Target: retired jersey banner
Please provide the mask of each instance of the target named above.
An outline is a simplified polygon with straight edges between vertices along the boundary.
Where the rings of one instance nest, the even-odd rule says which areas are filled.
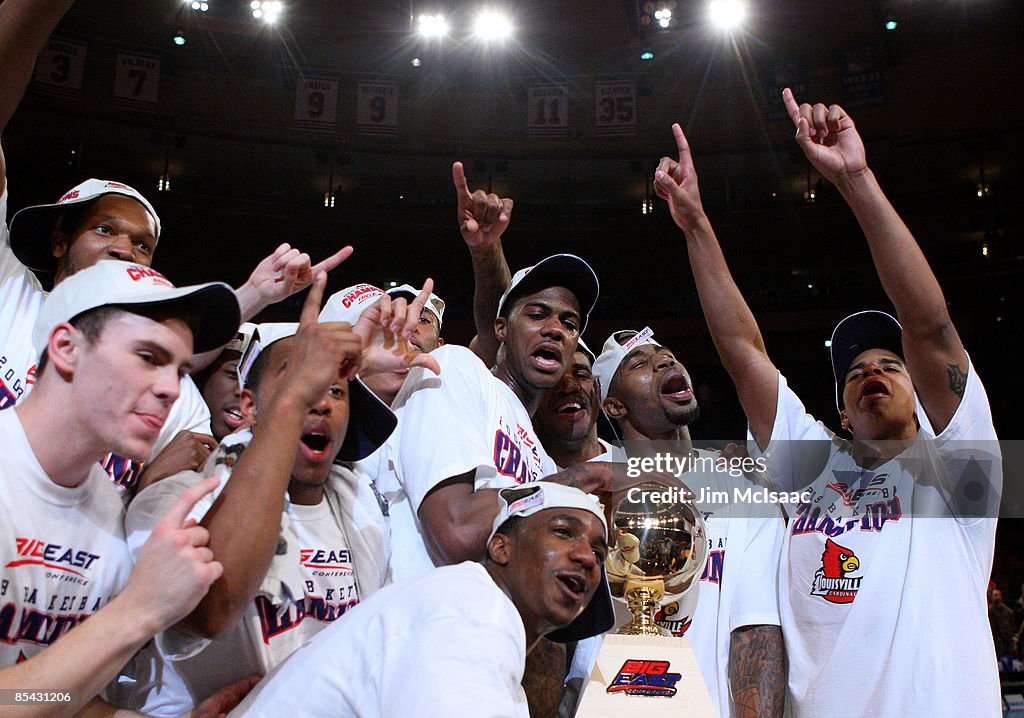
[[[33,75],[34,89],[45,94],[74,98],[80,97],[87,45],[53,37],[39,54]]]
[[[880,54],[872,45],[842,52],[841,69],[842,104],[847,109],[852,108],[885,104],[885,97]]]
[[[528,101],[527,134],[532,137],[568,137],[568,106],[569,94],[568,85],[562,84],[547,84],[528,86]]]
[[[337,116],[338,83],[336,79],[323,77],[299,77],[297,82],[294,119],[296,125],[303,128],[329,132],[334,132]]]
[[[595,83],[595,126],[597,136],[630,136],[637,134],[638,120],[635,83],[631,81],[621,82],[609,82]]]
[[[160,59],[154,56],[129,53],[117,53],[114,87],[114,103],[118,106],[143,111],[156,112],[159,93]]]
[[[398,119],[398,101],[399,97],[398,86],[394,84],[369,81],[358,82],[357,105],[357,133],[365,135],[393,136],[397,135]]]

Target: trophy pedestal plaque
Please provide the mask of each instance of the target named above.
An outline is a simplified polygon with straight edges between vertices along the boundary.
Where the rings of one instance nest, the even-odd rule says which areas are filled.
[[[686,638],[608,634],[604,639],[595,667],[585,688],[577,714],[578,718],[622,718],[626,716],[643,716],[647,718],[678,717],[697,718],[718,718],[700,670],[694,652]]]
[[[671,636],[628,636],[608,633],[586,686],[577,716],[581,718],[620,718],[624,716],[708,718],[718,718],[689,641]]]

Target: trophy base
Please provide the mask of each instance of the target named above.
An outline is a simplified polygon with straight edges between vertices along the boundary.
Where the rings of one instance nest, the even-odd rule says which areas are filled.
[[[699,668],[694,652],[686,638],[608,634],[604,639],[595,667],[585,687],[577,714],[578,718],[619,718],[623,716],[642,715],[646,718],[678,717],[684,714],[688,718],[717,718],[717,714]]]

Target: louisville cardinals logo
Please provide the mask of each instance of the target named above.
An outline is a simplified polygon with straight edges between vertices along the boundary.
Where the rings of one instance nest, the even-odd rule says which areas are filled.
[[[862,578],[848,575],[860,569],[860,561],[852,550],[827,539],[822,557],[822,567],[815,572],[810,595],[819,596],[830,602],[840,604],[852,603],[856,597]]]

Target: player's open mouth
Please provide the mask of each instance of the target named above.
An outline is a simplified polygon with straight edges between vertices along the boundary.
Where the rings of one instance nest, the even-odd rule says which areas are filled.
[[[303,433],[300,440],[302,449],[307,458],[313,461],[322,461],[326,459],[328,449],[331,443],[330,437],[322,429],[316,428]]]
[[[688,402],[693,399],[693,394],[684,375],[680,372],[674,371],[665,376],[660,385],[659,391],[662,396],[675,401],[683,403]]]
[[[541,346],[531,354],[535,366],[545,372],[562,371],[562,355],[557,349],[551,346]]]
[[[588,585],[586,578],[581,575],[573,573],[560,573],[557,577],[564,588],[566,593],[576,602],[582,602],[586,597]]]
[[[223,411],[225,424],[233,430],[240,428],[246,421],[237,407],[226,407]]]
[[[585,413],[585,408],[583,402],[576,400],[570,400],[562,405],[557,409],[557,413],[573,420],[580,419]]]
[[[876,379],[872,379],[865,382],[861,387],[860,396],[860,400],[874,400],[886,397],[890,395],[888,388],[883,381]]]

